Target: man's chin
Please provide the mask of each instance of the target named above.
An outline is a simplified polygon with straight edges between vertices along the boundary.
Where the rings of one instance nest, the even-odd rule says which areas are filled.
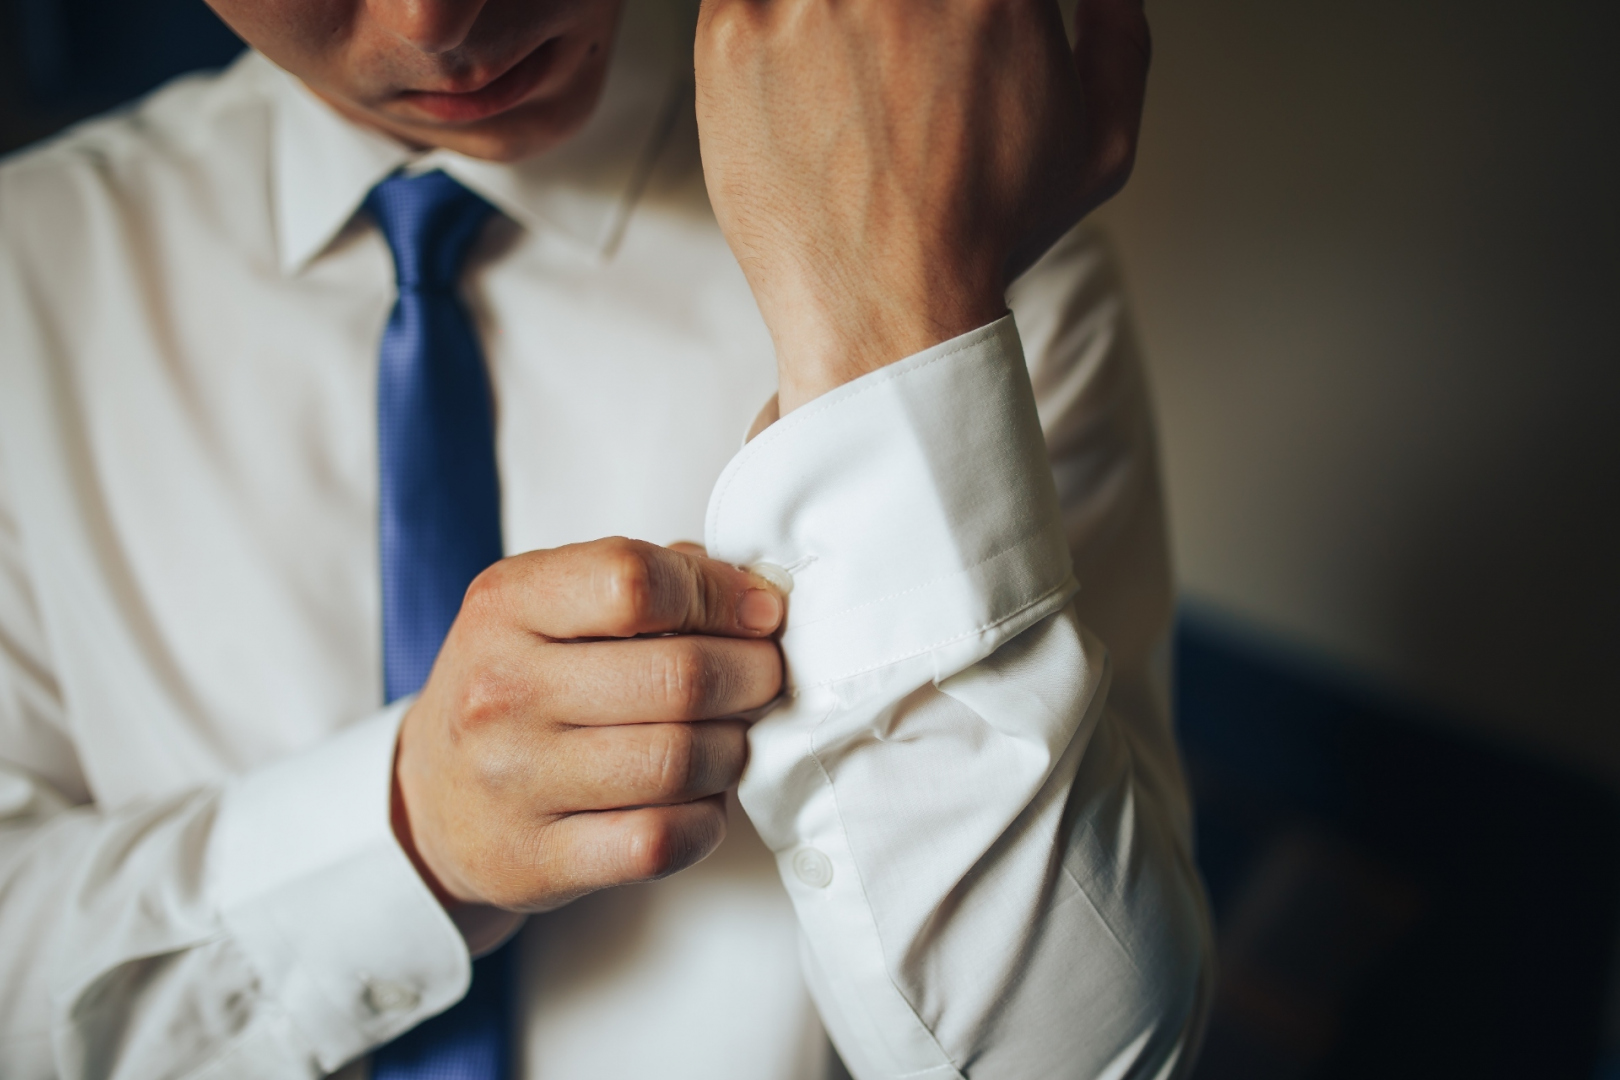
[[[538,155],[562,143],[584,126],[599,99],[605,70],[571,88],[564,97],[521,102],[491,116],[469,121],[443,120],[425,113],[408,102],[394,102],[383,108],[364,109],[324,94],[320,95],[349,118],[390,135],[419,150],[442,148],[474,158],[507,163]]]
[[[550,38],[538,45],[509,69],[479,88],[461,92],[447,92],[412,90],[402,92],[397,99],[400,105],[437,123],[458,124],[475,123],[501,115],[525,101],[541,95],[553,97],[556,92],[546,93],[547,83],[569,86],[578,78],[567,67],[579,68],[579,49],[572,56],[561,38]]]
[[[565,142],[584,126],[595,106],[599,92],[592,92],[579,101],[566,103],[570,107],[560,108],[557,102],[534,102],[520,104],[502,113],[472,123],[426,125],[419,128],[427,145],[446,148],[471,157],[500,162],[513,162],[541,154]]]

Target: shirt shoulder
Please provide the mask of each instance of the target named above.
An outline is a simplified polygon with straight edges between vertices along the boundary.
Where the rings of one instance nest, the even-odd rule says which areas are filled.
[[[74,255],[89,255],[137,237],[153,243],[174,223],[189,229],[242,220],[244,208],[267,207],[268,165],[274,76],[264,59],[250,52],[223,71],[182,76],[133,103],[84,122],[0,161],[0,249],[26,271],[74,264]]]

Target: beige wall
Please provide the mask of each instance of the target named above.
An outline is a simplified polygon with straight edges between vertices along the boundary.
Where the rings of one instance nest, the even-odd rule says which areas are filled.
[[[1178,565],[1189,593],[1458,717],[1620,782],[1620,275],[1617,271],[1617,22],[1613,3],[1374,0],[1352,4],[1267,0],[1155,0],[1156,61],[1137,176],[1105,214],[1122,249],[1160,400]]]

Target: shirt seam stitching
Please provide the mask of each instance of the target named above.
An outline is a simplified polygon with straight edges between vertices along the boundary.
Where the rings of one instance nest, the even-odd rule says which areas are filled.
[[[790,628],[789,632],[801,630],[917,592],[965,575],[993,561],[1039,540],[1043,532],[1062,531],[1062,521],[1054,521],[1038,532],[1025,534],[1009,542],[974,562],[903,589],[822,615]]]

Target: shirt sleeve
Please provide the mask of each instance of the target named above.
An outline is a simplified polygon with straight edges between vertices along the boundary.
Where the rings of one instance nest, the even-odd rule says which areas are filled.
[[[66,809],[47,783],[9,763],[0,765],[8,812],[0,827],[0,963],[7,975],[0,996],[0,1074],[24,1080],[62,1076],[313,1077],[325,1075],[452,1003],[464,993],[470,970],[463,941],[388,834],[386,812],[372,805],[385,791],[396,716],[383,714],[355,726],[316,750],[219,789],[204,789],[173,801],[106,812],[89,805]]]
[[[156,799],[104,805],[79,762],[72,709],[56,679],[49,627],[33,588],[28,555],[54,538],[32,535],[18,507],[23,469],[36,467],[20,439],[0,439],[0,987],[0,1076],[10,1080],[81,1077],[289,1078],[323,1076],[460,998],[471,974],[466,944],[395,842],[388,819],[394,742],[403,704],[360,719],[331,738],[272,766]],[[18,355],[49,355],[27,315],[29,293],[0,243],[0,317],[12,355],[0,356],[0,399],[31,400]]]
[[[840,387],[781,419],[743,448],[715,486],[706,526],[710,553],[736,563],[770,562],[788,570],[794,584],[782,644],[790,686],[783,704],[754,726],[740,800],[773,852],[800,922],[803,961],[811,991],[840,1053],[857,1078],[1170,1076],[1190,1057],[1205,981],[1208,927],[1179,809],[1138,766],[1139,731],[1113,708],[1107,651],[1077,618],[1070,546],[1016,324],[1011,316]]]
[[[461,997],[471,972],[465,944],[392,837],[388,813],[393,751],[400,706],[363,720],[306,753],[219,786],[204,787],[170,800],[107,809],[95,805],[76,762],[7,501],[0,461],[0,972],[0,1075],[12,1080],[102,1076],[311,1077],[324,1075]]]

